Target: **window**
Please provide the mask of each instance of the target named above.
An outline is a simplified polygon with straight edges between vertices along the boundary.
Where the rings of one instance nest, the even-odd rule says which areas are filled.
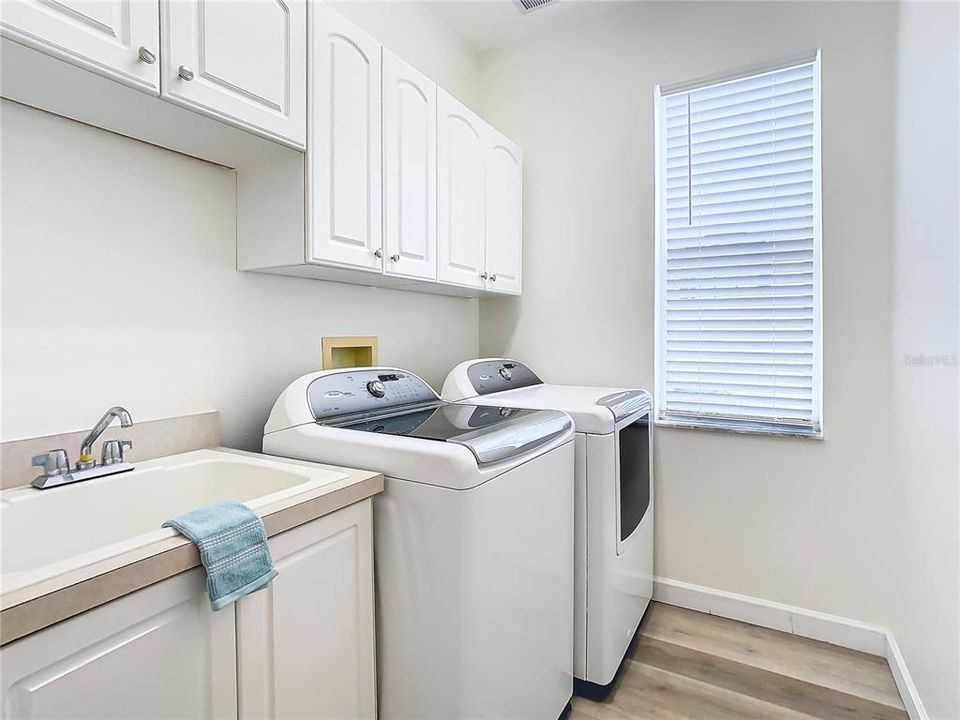
[[[820,435],[821,375],[820,284],[820,52],[764,68],[656,89],[657,239],[657,304],[656,381],[657,421],[662,424],[785,434]]]

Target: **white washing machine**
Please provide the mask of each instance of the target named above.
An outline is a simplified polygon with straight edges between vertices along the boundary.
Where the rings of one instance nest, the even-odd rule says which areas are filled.
[[[374,527],[379,715],[381,719],[523,718],[557,720],[573,693],[573,590],[574,436],[571,418],[564,413],[444,403],[421,378],[407,371],[388,367],[315,372],[295,380],[277,400],[265,428],[263,447],[265,453],[378,471],[385,475],[385,491],[374,498]]]
[[[564,411],[573,417],[576,429],[576,468],[574,674],[577,679],[604,686],[613,680],[652,596],[654,519],[652,477],[651,395],[637,389],[544,384],[530,368],[514,360],[493,358],[463,362],[449,373],[442,390],[443,400],[524,408],[541,408]]]

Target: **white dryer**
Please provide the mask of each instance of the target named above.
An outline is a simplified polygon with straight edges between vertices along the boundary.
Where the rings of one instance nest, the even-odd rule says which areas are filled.
[[[494,358],[463,362],[450,372],[441,391],[444,400],[470,403],[564,411],[573,417],[576,429],[576,462],[574,674],[577,679],[605,686],[613,680],[652,596],[654,523],[652,473],[651,399],[649,393],[638,389],[544,384],[532,369],[515,360]]]
[[[280,395],[265,426],[263,448],[265,453],[378,471],[385,475],[385,491],[374,499],[374,532],[377,622],[379,717],[385,720],[404,718],[522,718],[556,720],[572,697],[573,595],[574,432],[571,419],[564,413],[446,403],[416,374],[393,368],[365,368],[312,373],[296,380]]]

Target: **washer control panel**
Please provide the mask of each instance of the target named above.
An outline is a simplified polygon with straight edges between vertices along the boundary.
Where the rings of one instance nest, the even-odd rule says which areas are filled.
[[[435,402],[439,400],[433,389],[418,377],[400,370],[390,369],[351,369],[324,375],[313,380],[307,388],[307,402],[316,421],[327,421],[344,416],[416,404]]]
[[[476,362],[467,368],[467,376],[472,386],[478,395],[483,395],[533,385],[542,384],[540,378],[531,370],[521,363],[507,359],[500,359]]]

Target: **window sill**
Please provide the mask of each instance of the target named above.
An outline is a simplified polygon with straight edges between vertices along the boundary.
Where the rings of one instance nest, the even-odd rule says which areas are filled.
[[[823,440],[822,428],[804,428],[762,423],[735,422],[718,420],[696,419],[661,418],[655,420],[655,426],[662,427],[695,430],[702,430],[749,435],[759,435],[775,437],[799,438],[811,440]]]

